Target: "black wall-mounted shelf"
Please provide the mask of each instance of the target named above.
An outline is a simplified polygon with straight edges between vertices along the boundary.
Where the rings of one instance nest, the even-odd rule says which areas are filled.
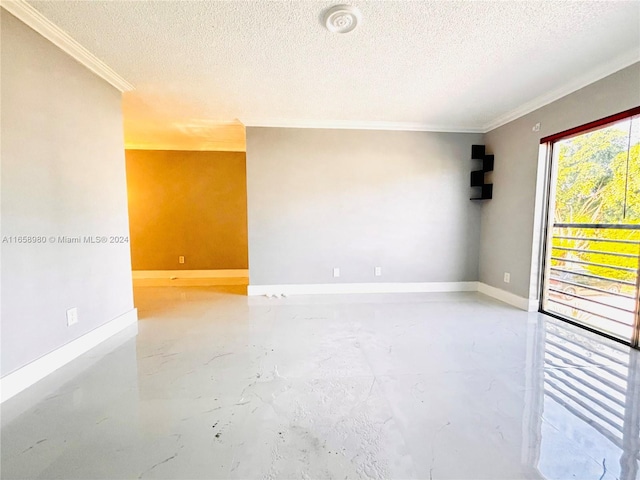
[[[472,195],[471,200],[486,200],[492,198],[493,188],[493,184],[489,184],[485,183],[485,173],[493,171],[494,167],[494,155],[490,154],[486,154],[484,145],[472,145],[471,160],[482,160],[482,165],[480,170],[471,171],[470,181],[470,185],[472,188]]]

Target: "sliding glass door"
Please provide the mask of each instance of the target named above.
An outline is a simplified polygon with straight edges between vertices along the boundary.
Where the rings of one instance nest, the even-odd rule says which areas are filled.
[[[640,111],[634,110],[547,140],[551,155],[551,168],[547,232],[541,310],[639,347],[640,323],[638,312],[640,243]]]

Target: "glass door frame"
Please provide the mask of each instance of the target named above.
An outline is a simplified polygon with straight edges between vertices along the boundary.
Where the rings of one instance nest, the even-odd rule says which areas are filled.
[[[635,318],[631,338],[627,341],[563,316],[543,309],[545,281],[549,264],[551,237],[554,211],[551,207],[555,205],[555,188],[557,165],[553,161],[553,145],[558,141],[597,130],[620,121],[640,115],[640,106],[616,114],[541,138],[540,145],[545,148],[546,178],[543,223],[543,231],[541,255],[541,266],[538,277],[539,305],[538,312],[556,318],[597,334],[640,350],[640,251],[638,270],[636,279]]]

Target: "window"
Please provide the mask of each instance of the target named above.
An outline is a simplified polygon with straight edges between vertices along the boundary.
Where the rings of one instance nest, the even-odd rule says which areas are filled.
[[[542,140],[550,148],[551,170],[548,209],[548,216],[541,310],[638,347],[640,326],[638,318],[638,273],[640,254],[640,107]]]

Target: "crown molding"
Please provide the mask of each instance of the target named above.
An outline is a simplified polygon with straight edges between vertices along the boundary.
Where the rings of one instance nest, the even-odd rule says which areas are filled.
[[[355,121],[340,121],[290,120],[263,120],[245,119],[241,118],[242,123],[247,127],[295,128],[314,129],[337,129],[370,130],[407,131],[438,132],[443,133],[485,133],[481,128],[465,126],[456,126],[436,125],[408,122]]]
[[[500,116],[488,123],[482,128],[482,132],[486,133],[519,118],[589,85],[610,75],[631,65],[640,61],[640,49],[634,49],[618,56],[606,63],[578,77],[558,88],[548,93],[538,97],[526,103],[515,109]]]
[[[495,118],[482,126],[470,126],[430,124],[411,122],[357,121],[328,120],[324,121],[285,119],[241,119],[246,127],[270,127],[320,129],[346,129],[437,132],[448,133],[486,133],[532,112],[620,70],[640,61],[640,50],[633,49],[618,56],[606,63],[579,76],[560,87]],[[43,15],[25,0],[0,0],[0,6],[50,41],[94,73],[122,92],[133,90],[135,87]]]
[[[0,0],[0,6],[54,44],[94,73],[122,92],[133,90],[134,86],[127,81],[61,29],[44,16],[24,0]]]

